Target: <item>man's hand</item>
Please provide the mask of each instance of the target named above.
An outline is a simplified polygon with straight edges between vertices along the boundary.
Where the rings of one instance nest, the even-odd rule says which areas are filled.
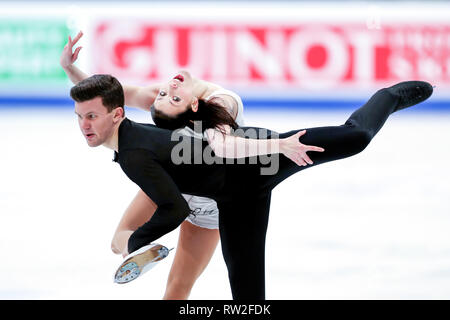
[[[280,152],[290,159],[298,165],[301,166],[305,166],[308,164],[313,164],[313,162],[305,152],[311,151],[322,152],[325,150],[319,147],[305,145],[299,142],[300,137],[306,133],[306,129],[288,137],[280,140]]]
[[[80,47],[76,48],[74,52],[72,54],[73,47],[79,40],[82,36],[83,34],[81,30],[76,37],[72,40],[70,36],[68,38],[68,42],[65,46],[61,55],[60,60],[60,65],[61,65],[63,69],[65,69],[69,67],[75,62],[82,47]]]

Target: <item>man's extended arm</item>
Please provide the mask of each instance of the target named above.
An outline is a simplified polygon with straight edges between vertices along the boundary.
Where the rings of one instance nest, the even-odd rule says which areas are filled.
[[[156,204],[157,208],[154,214],[150,220],[136,230],[130,237],[128,244],[128,252],[131,253],[143,246],[148,244],[175,229],[184,221],[190,212],[188,205],[173,180],[169,175],[157,162],[153,160],[149,150],[136,150],[124,151],[119,154],[121,167],[129,178],[139,186]]]

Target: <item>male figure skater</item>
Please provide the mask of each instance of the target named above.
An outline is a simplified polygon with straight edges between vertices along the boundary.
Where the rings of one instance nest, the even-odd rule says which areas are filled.
[[[162,129],[150,124],[136,123],[124,117],[122,86],[115,78],[107,75],[96,75],[82,81],[72,88],[71,96],[75,101],[75,111],[78,116],[80,128],[90,147],[103,145],[115,151],[115,159],[129,178],[137,184],[158,206],[152,218],[131,235],[128,243],[129,253],[133,252],[175,229],[189,215],[189,209],[180,192],[212,198],[217,201],[220,213],[219,218],[222,249],[229,274],[230,283],[234,299],[265,299],[264,255],[265,235],[269,210],[270,192],[279,183],[291,175],[308,167],[298,165],[281,154],[277,172],[272,175],[260,175],[262,164],[257,161],[241,165],[234,163],[228,164],[219,162],[194,164],[196,157],[213,153],[207,141],[192,137],[185,137],[183,143],[191,146],[188,158],[192,160],[179,164],[173,162],[173,150],[179,148],[179,142],[172,139],[172,131]],[[343,125],[307,129],[301,139],[306,145],[323,147],[325,152],[315,152],[309,156],[315,165],[351,156],[363,151],[383,125],[391,113],[426,100],[432,94],[433,88],[426,82],[410,81],[377,91],[366,104],[354,112]],[[300,129],[278,135],[282,139],[295,136]]]

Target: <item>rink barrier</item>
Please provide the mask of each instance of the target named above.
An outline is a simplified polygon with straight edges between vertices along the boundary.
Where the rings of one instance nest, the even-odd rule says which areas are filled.
[[[272,109],[274,108],[292,110],[306,110],[310,111],[317,110],[337,110],[354,109],[364,104],[366,100],[360,99],[338,99],[334,100],[314,99],[285,99],[267,98],[263,99],[251,98],[243,98],[243,103],[246,109]],[[5,97],[0,97],[0,109],[31,108],[72,108],[74,103],[70,98],[60,97]],[[450,100],[431,100],[421,104],[413,110],[436,112],[450,112]]]

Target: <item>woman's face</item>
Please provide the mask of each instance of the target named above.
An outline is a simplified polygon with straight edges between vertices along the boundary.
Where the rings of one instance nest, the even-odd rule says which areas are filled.
[[[187,110],[197,100],[193,94],[194,85],[192,76],[186,71],[180,71],[177,75],[168,82],[162,85],[154,103],[155,109],[171,117],[174,117]]]

